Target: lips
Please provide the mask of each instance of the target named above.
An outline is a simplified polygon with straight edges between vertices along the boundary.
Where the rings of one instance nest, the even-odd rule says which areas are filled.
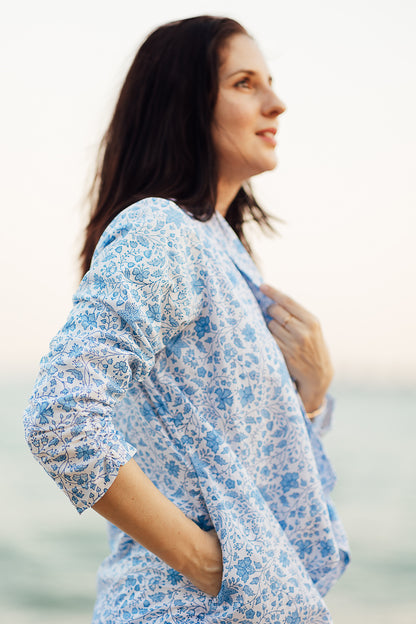
[[[256,131],[256,135],[260,137],[269,143],[274,146],[276,145],[276,141],[275,136],[277,132],[277,129],[273,127],[270,127],[257,132]]]
[[[257,132],[256,134],[262,135],[264,134],[268,134],[274,136],[277,132],[277,128],[271,127]]]

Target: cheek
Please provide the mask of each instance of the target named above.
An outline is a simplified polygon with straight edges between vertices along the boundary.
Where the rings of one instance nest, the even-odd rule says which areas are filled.
[[[250,137],[247,129],[248,125],[245,116],[235,110],[231,110],[228,115],[223,115],[221,122],[221,126],[217,127],[217,131],[214,135],[214,141],[217,150],[217,154],[227,159],[234,158],[249,148],[249,141]]]
[[[239,101],[237,104],[233,99],[222,98],[218,103],[217,109],[215,117],[218,129],[223,132],[234,136],[252,129],[254,126],[254,117],[253,112],[246,103]]]
[[[230,107],[229,113],[227,117],[227,125],[229,129],[233,131],[234,134],[243,134],[248,132],[252,130],[253,126],[253,121],[251,113],[240,107]]]

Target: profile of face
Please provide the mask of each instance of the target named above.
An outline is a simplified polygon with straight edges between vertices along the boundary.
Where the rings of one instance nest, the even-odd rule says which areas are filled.
[[[212,136],[217,158],[219,179],[230,184],[240,185],[251,176],[273,169],[277,164],[276,149],[277,118],[285,111],[285,106],[272,89],[272,80],[264,58],[255,41],[245,34],[236,34],[229,38],[222,49],[219,73],[219,89],[213,117]]]

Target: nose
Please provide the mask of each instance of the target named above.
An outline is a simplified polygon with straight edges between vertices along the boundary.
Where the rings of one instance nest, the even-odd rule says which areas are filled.
[[[264,115],[270,117],[276,117],[280,115],[286,111],[286,107],[282,100],[280,99],[271,87],[267,90],[267,96],[264,101],[263,112]]]

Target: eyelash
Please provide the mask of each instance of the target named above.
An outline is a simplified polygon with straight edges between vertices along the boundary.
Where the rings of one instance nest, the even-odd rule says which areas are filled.
[[[250,79],[247,77],[238,81],[235,85],[237,87],[244,86],[246,87],[250,87]]]
[[[236,82],[234,86],[236,87],[240,87],[243,86],[251,89],[252,87],[253,89],[253,85],[250,77],[246,77],[242,79],[241,79],[237,82]],[[271,79],[269,82],[269,86],[273,89],[273,85]]]

